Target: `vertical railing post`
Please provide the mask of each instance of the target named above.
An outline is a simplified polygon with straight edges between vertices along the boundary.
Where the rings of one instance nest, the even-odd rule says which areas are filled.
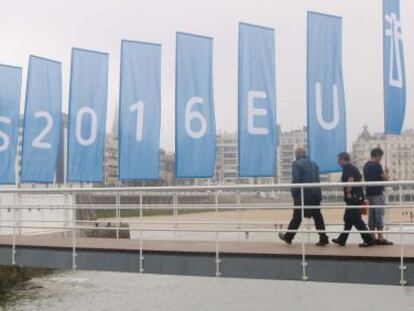
[[[216,269],[216,277],[221,277],[220,266],[221,261],[219,255],[219,236],[218,221],[219,217],[218,212],[218,194],[216,190],[215,195],[215,251],[216,255],[215,259]]]
[[[389,238],[389,235],[388,230],[389,232],[390,216],[389,209],[386,209],[384,206],[385,212],[385,225],[384,227],[386,231],[385,236],[385,237],[388,241]],[[389,193],[386,188],[385,191],[385,205],[388,205],[389,203]]]
[[[173,198],[173,208],[174,226],[174,236],[176,239],[177,233],[177,227],[178,227],[177,223],[178,213],[177,208],[178,200],[177,195],[178,194],[174,193]]]
[[[77,253],[76,252],[76,204],[77,206],[76,198],[76,194],[74,194],[74,199],[75,199],[72,205],[72,268],[74,271],[77,267],[76,262]]]
[[[308,280],[307,271],[307,266],[305,250],[305,236],[302,232],[301,236],[302,248],[302,260],[301,264],[302,268],[302,280],[304,281]],[[302,186],[300,190],[301,190],[301,217],[303,223],[305,213],[304,212],[305,207],[304,200],[304,187]]]
[[[65,219],[64,228],[64,236],[67,237],[68,235],[68,230],[70,226],[70,220],[69,213],[70,215],[69,198],[69,194],[64,194],[64,210],[63,214]]]
[[[140,210],[140,223],[139,221],[140,229],[140,240],[139,259],[139,272],[142,273],[144,272],[143,263],[144,265],[143,246],[143,196],[141,192],[139,196]]]
[[[18,226],[18,236],[22,236],[22,218],[23,202],[22,197],[19,193],[18,196],[18,205],[16,217],[17,222]]]
[[[16,239],[17,219],[17,208],[20,203],[20,193],[16,193],[13,198],[13,222],[13,226],[12,245],[12,265],[16,265]]]
[[[400,285],[402,286],[406,285],[405,274],[406,267],[404,264],[404,244],[403,223],[403,214],[402,210],[403,198],[402,184],[399,187],[399,204],[400,222],[399,226],[400,236],[400,267],[399,265],[400,273]]]
[[[119,240],[119,236],[120,218],[120,194],[118,193],[117,192],[115,196],[116,202],[116,227],[117,225],[116,232],[116,239]]]
[[[240,241],[240,237],[241,223],[241,208],[240,210],[241,202],[240,192],[239,189],[236,193],[236,197],[237,213],[237,240]]]

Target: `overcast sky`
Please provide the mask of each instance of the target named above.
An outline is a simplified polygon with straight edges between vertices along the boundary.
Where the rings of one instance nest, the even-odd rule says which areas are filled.
[[[118,102],[120,53],[120,40],[125,39],[162,43],[162,109],[161,146],[172,152],[174,148],[174,117],[175,31],[196,33],[214,37],[214,84],[217,131],[235,131],[237,127],[237,44],[238,22],[242,21],[276,28],[276,59],[277,119],[283,130],[300,128],[306,124],[306,11],[310,10],[343,16],[343,64],[349,143],[354,140],[365,123],[374,131],[383,131],[382,46],[382,0],[173,0],[72,0],[68,1],[56,0],[2,0],[0,15],[0,63],[24,67],[23,96],[25,87],[28,58],[30,54],[51,58],[62,62],[64,87],[63,110],[67,112],[69,85],[69,75],[71,47],[81,47],[110,53],[108,112],[107,128],[111,127]],[[407,112],[404,128],[414,128],[414,0],[401,0],[401,14],[406,66],[407,94]]]

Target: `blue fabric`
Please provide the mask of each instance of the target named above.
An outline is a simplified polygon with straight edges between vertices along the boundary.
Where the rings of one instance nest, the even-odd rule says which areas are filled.
[[[68,159],[67,180],[70,182],[93,182],[97,183],[103,181],[103,167],[105,136],[107,101],[108,77],[108,54],[80,49],[72,49],[71,79],[70,88],[69,113],[68,136]]]
[[[161,104],[161,63],[161,46],[157,44],[153,44],[128,41],[123,41],[121,51],[121,75],[119,121],[119,157],[120,179],[125,180],[142,179],[146,180],[159,178],[159,150],[160,128]]]
[[[400,0],[383,0],[383,7],[383,67],[384,107],[384,129],[386,134],[401,134],[402,127],[404,122],[406,101],[406,90],[404,60],[403,46],[400,17]]]
[[[269,28],[240,23],[239,28],[239,78],[238,101],[238,125],[239,177],[274,176],[275,172],[276,150],[276,125],[275,104],[276,100],[275,79],[275,45],[274,30]]]
[[[18,136],[20,101],[21,85],[22,72],[21,68],[10,66],[0,65],[0,184],[15,184],[15,159]]]
[[[215,166],[216,136],[213,91],[212,60],[213,38],[181,33],[177,33],[176,42],[176,138],[175,136],[176,160],[175,172],[177,178],[204,178],[213,176]]]
[[[54,178],[60,141],[61,127],[62,83],[61,64],[58,62],[30,55],[27,83],[24,121],[22,149],[22,157],[21,182],[31,182],[52,183]]]
[[[307,90],[308,146],[310,158],[318,164],[321,173],[341,171],[336,159],[337,154],[346,150],[346,117],[344,91],[342,73],[342,51],[341,53],[342,20],[340,17],[308,12],[307,47]]]

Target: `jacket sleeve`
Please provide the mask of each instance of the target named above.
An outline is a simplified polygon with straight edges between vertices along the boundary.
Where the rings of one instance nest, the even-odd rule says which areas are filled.
[[[302,174],[300,165],[296,162],[292,164],[292,183],[301,183],[302,181]],[[301,196],[300,189],[301,188],[291,188],[291,193],[293,198],[296,199],[300,199],[300,194]]]
[[[313,192],[314,192],[314,200],[318,202],[321,202],[322,200],[322,191],[320,187],[316,188],[315,188]],[[320,171],[318,166],[315,162],[314,165],[314,171],[315,175],[314,182],[319,183],[320,183]]]

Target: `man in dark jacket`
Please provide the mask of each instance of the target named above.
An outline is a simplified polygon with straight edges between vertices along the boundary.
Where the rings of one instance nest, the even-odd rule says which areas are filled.
[[[295,155],[296,161],[293,162],[292,167],[292,183],[320,183],[319,169],[316,163],[312,161],[306,156],[306,152],[304,148],[297,148],[295,151]],[[304,216],[307,218],[314,218],[315,226],[319,233],[319,242],[315,245],[320,246],[324,246],[330,243],[325,231],[325,223],[319,207],[306,209],[304,211]],[[322,199],[321,189],[318,187],[313,188],[304,188],[303,192],[304,196],[303,201],[303,206],[320,206]],[[289,224],[288,230],[297,230],[301,224],[302,218],[302,210],[299,208],[295,208],[293,212],[293,217]],[[301,206],[302,204],[301,188],[292,188],[291,192],[295,207],[296,206]],[[291,244],[296,232],[287,232],[284,234],[280,233],[279,237],[288,244]]]
[[[371,207],[369,209],[368,224],[371,231],[379,230],[378,237],[374,242],[378,245],[393,245],[393,242],[386,240],[383,236],[382,232],[384,228],[384,218],[385,212],[384,208],[385,204],[384,187],[380,186],[373,186],[369,187],[366,187],[366,193],[367,199]],[[380,181],[388,181],[388,169],[383,170],[381,163],[384,153],[381,148],[374,148],[371,152],[371,160],[366,163],[363,170],[365,181],[371,181],[375,182]]]
[[[364,204],[364,193],[362,187],[348,186],[350,187],[344,187],[344,199],[347,206],[354,206],[345,209],[344,220],[344,232],[340,234],[338,238],[331,240],[336,244],[343,246],[345,246],[349,233],[353,226],[361,232],[361,236],[364,242],[358,245],[361,247],[368,247],[374,245],[374,241],[372,235],[368,233],[364,233],[363,231],[369,231],[361,216],[360,208],[355,207]],[[350,158],[349,153],[343,152],[338,155],[338,163],[342,168],[342,176],[341,181],[345,183],[348,182],[359,182],[362,180],[362,176],[357,167],[356,167],[350,163]]]

